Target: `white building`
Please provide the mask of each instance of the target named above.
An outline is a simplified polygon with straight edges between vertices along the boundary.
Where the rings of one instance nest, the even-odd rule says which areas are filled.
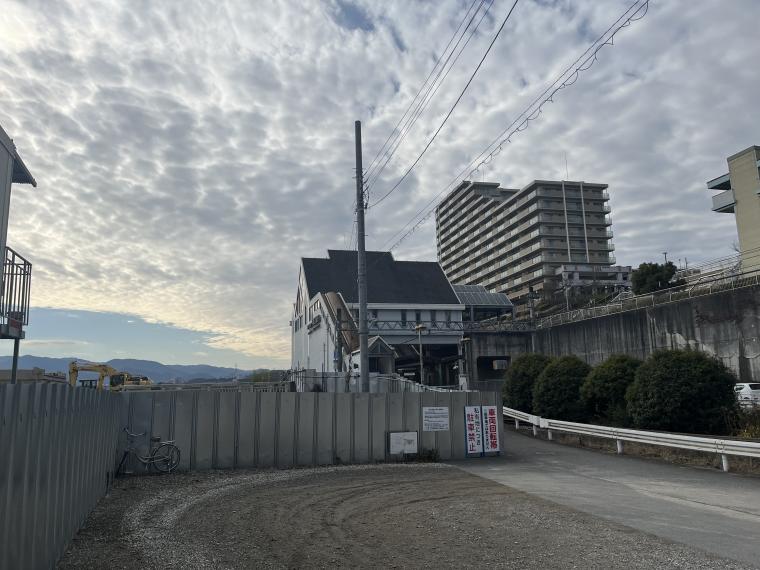
[[[12,184],[29,184],[36,187],[36,182],[22,160],[12,140],[0,126],[0,254],[3,262],[2,275],[2,283],[0,283],[0,339],[14,340],[14,352],[11,382],[15,384],[19,346],[19,341],[25,337],[23,328],[28,322],[32,264],[13,249],[7,246],[7,235]]]
[[[457,366],[462,329],[462,316],[465,306],[460,301],[437,262],[396,261],[390,252],[367,252],[368,314],[370,342],[370,372],[397,372],[419,378],[419,356],[418,347],[421,342],[426,384],[457,384]],[[291,368],[331,372],[347,370],[353,363],[352,355],[358,347],[357,323],[358,315],[357,258],[356,251],[328,250],[328,258],[302,258],[291,323],[292,341]]]

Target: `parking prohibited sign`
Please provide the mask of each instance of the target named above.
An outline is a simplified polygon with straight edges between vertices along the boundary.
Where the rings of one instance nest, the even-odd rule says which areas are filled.
[[[465,406],[465,421],[466,453],[470,455],[499,452],[500,448],[498,425],[499,418],[497,406]]]

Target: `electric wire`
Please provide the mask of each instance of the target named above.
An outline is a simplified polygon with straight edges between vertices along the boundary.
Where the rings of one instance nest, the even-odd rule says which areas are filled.
[[[511,141],[512,136],[525,130],[530,122],[538,118],[544,105],[548,102],[553,102],[554,96],[561,90],[574,84],[582,72],[589,70],[597,60],[597,54],[605,45],[614,45],[614,36],[622,29],[644,17],[648,10],[650,0],[636,0],[627,10],[564,71],[537,97],[489,145],[463,168],[460,172],[398,231],[385,242],[383,249],[390,244],[388,251],[392,251],[411,235],[434,213],[436,204],[441,196],[450,190],[469,171],[470,175],[477,173],[480,167],[488,164],[501,152],[503,145]],[[469,169],[475,164],[475,169]],[[559,83],[566,76],[565,80]]]
[[[403,182],[419,162],[435,140],[449,119],[468,89],[502,31],[509,20],[519,0],[515,0],[492,40],[483,56],[468,80],[460,94],[446,115],[438,128],[418,156],[392,188],[372,204],[368,205],[368,209],[375,207],[389,197]]]
[[[464,16],[457,27],[443,51],[439,57],[423,83],[418,90],[413,99],[391,132],[386,139],[381,147],[375,155],[367,168],[367,175],[369,176],[376,162],[381,156],[385,150],[389,142],[412,108],[430,79],[436,70],[451,44],[469,15],[472,9],[479,0],[473,0]],[[482,6],[483,0],[480,0]]]
[[[420,103],[402,128],[402,131],[386,152],[385,160],[368,178],[368,183],[370,187],[374,186],[382,173],[419,118],[428,107],[442,85],[479,28],[493,4],[493,0],[488,5],[468,37],[457,53],[450,65],[448,63],[477,14],[486,0],[481,0],[481,3],[451,52],[428,89]],[[440,78],[442,72],[444,77]]]

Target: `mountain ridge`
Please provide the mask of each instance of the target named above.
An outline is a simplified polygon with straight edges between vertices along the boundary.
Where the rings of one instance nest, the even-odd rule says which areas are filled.
[[[151,378],[155,382],[185,381],[200,378],[213,379],[228,378],[249,376],[253,371],[226,367],[222,367],[203,364],[188,365],[174,364],[164,364],[156,361],[137,359],[111,359],[105,363],[120,371]],[[29,355],[24,355],[19,357],[18,369],[44,368],[46,372],[59,372],[68,373],[69,363],[74,360],[85,360],[74,357],[64,357],[60,358]],[[12,356],[0,356],[0,369],[10,369],[12,365]]]

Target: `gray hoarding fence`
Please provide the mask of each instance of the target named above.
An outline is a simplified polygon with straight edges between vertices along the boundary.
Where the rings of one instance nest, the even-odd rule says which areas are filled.
[[[121,424],[135,433],[145,433],[144,437],[135,442],[142,454],[148,453],[151,435],[174,441],[181,451],[180,470],[202,470],[216,468],[263,468],[376,462],[394,460],[388,449],[389,432],[418,432],[419,449],[434,452],[443,460],[466,458],[464,407],[475,405],[501,405],[500,394],[483,392],[365,393],[300,393],[180,391],[121,392]],[[450,429],[445,431],[423,431],[423,407],[449,408]],[[145,472],[146,467],[133,460],[127,468],[135,473]],[[119,447],[123,450],[127,444],[125,434],[120,434]],[[503,427],[499,422],[500,441]]]
[[[68,386],[44,383],[26,383],[15,385],[0,385],[0,569],[41,568],[53,567],[98,500],[105,494],[112,481],[117,440],[119,401],[112,393],[83,389],[72,389]]]

